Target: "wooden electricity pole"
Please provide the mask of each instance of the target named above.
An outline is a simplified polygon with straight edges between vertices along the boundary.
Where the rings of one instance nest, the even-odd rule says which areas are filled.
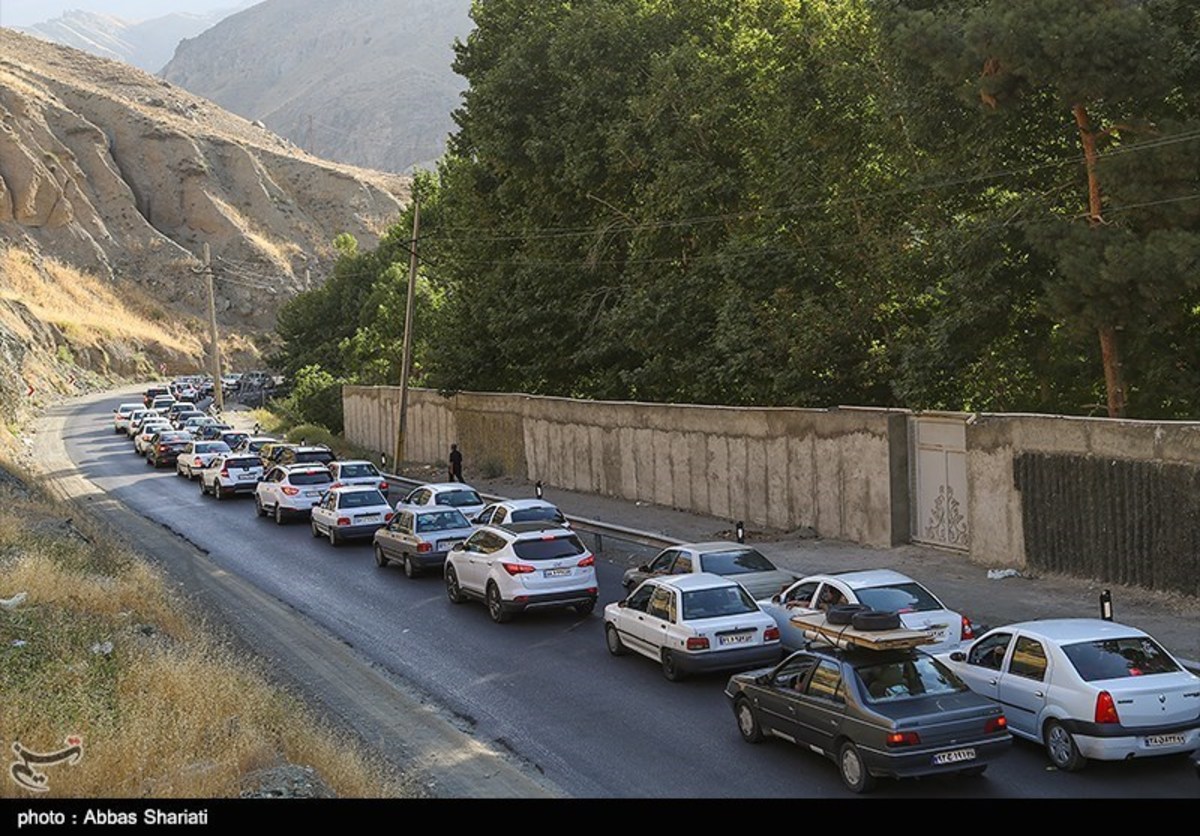
[[[411,374],[412,333],[414,316],[416,275],[418,266],[417,247],[420,218],[419,202],[414,195],[413,207],[414,211],[413,230],[410,251],[410,267],[408,280],[402,355],[402,364],[400,384],[400,408],[395,460],[395,465],[398,469],[400,464],[405,461],[405,450],[409,378]]]
[[[207,283],[211,356],[211,371],[213,378],[213,386],[214,400],[218,414],[223,413],[223,393],[221,385],[221,370],[220,353],[216,315],[214,277],[211,261],[210,247],[207,242],[203,245],[204,267]]]

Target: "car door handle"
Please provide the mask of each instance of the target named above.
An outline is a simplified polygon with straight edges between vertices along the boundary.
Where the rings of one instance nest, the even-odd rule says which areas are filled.
[[[1042,691],[1035,691],[1034,694],[1037,698],[1044,698],[1046,694]]]
[[[992,678],[988,680],[988,684],[993,686],[997,685],[998,681],[998,679],[994,678]]]

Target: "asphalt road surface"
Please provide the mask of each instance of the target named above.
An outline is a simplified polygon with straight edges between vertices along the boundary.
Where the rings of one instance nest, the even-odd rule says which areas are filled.
[[[527,614],[502,625],[492,623],[481,603],[451,604],[437,575],[408,580],[399,567],[376,568],[368,543],[336,547],[312,537],[306,521],[280,526],[255,514],[252,498],[217,502],[171,470],[153,470],[132,452],[132,443],[112,432],[111,410],[122,397],[60,406],[66,452],[81,476],[100,492],[203,549],[218,570],[251,584],[272,607],[281,603],[304,619],[313,633],[335,638],[382,674],[360,698],[388,700],[387,689],[402,688],[415,694],[483,746],[515,758],[552,793],[577,798],[848,798],[832,762],[780,740],[753,746],[742,742],[723,693],[724,675],[668,683],[657,665],[641,656],[611,657],[605,649],[600,608],[621,596],[620,577],[628,561],[610,546],[597,566],[601,595],[597,612],[585,618],[568,611]],[[979,779],[954,777],[882,783],[875,796],[903,798],[1196,798],[1200,783],[1183,758],[1163,758],[1124,763],[1093,763],[1080,773],[1060,773],[1049,767],[1041,748],[1017,740],[1010,752]],[[227,605],[223,614],[243,631],[255,629],[245,610],[259,605],[248,598]],[[335,694],[311,694],[336,716],[342,709]],[[168,570],[186,584],[188,575],[164,560]],[[451,795],[472,795],[469,787],[449,785]]]

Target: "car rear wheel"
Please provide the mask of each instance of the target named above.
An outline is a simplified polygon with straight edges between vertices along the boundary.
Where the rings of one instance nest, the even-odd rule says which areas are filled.
[[[374,547],[374,556],[375,562],[378,567],[386,567],[389,562],[384,552],[380,546],[377,543]]]
[[[465,597],[458,582],[457,576],[453,567],[448,565],[445,574],[445,582],[448,599],[455,604],[459,604],[465,602]]]
[[[405,576],[410,579],[416,578],[420,573],[420,569],[413,558],[409,554],[405,554],[403,558],[403,565]]]
[[[1080,753],[1071,735],[1061,723],[1052,720],[1047,725],[1045,731],[1045,747],[1049,758],[1054,766],[1061,771],[1073,772],[1081,769],[1086,765],[1086,760]]]
[[[748,699],[743,697],[738,699],[735,705],[735,715],[742,738],[749,743],[758,743],[765,739],[753,708]]]
[[[341,543],[341,541],[337,534],[336,527],[331,524],[328,529],[328,537],[330,545],[337,548]]]
[[[221,484],[218,480],[214,485],[212,491],[213,496],[219,501],[224,500],[225,498]]]
[[[684,674],[680,668],[673,652],[669,650],[665,649],[661,651],[661,665],[664,676],[670,681],[678,681],[684,678]]]
[[[842,745],[839,751],[838,758],[839,771],[844,784],[851,791],[857,793],[867,793],[875,786],[876,779],[869,774],[858,749],[853,743],[846,741]]]
[[[206,487],[202,478],[199,481],[200,492],[202,496],[207,495],[208,491]]]
[[[274,507],[274,520],[276,524],[282,526],[284,523],[284,516],[282,507],[278,504]]]
[[[616,628],[613,624],[607,624],[605,628],[605,635],[607,648],[611,655],[616,656],[626,655],[627,651]]]
[[[486,602],[489,614],[492,620],[497,623],[504,623],[510,620],[511,614],[505,611],[501,598],[498,587],[495,583],[489,583],[486,592]]]

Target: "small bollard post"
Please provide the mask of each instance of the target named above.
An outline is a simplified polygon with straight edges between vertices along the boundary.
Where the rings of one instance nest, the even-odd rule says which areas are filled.
[[[543,499],[544,497],[543,482],[539,479],[535,484],[535,491],[537,499]]]
[[[380,454],[381,467],[386,470],[387,464],[387,454],[382,452]]]
[[[1113,608],[1111,591],[1106,589],[1100,594],[1100,600],[1101,618],[1106,621],[1113,621]]]
[[[745,530],[744,521],[738,520],[735,526],[736,539],[739,544],[744,544],[745,540]]]

